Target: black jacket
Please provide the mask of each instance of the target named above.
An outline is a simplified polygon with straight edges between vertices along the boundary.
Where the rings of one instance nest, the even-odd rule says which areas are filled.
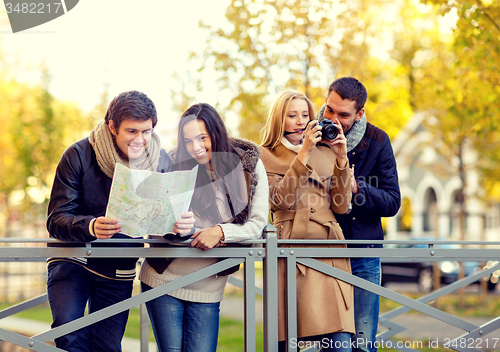
[[[112,179],[104,174],[97,163],[95,152],[88,139],[88,137],[69,146],[63,154],[57,168],[48,208],[47,229],[51,237],[66,241],[82,242],[82,244],[74,243],[66,246],[84,246],[83,242],[88,242],[97,239],[89,233],[89,224],[93,219],[105,215],[112,182]],[[135,278],[135,268],[137,259],[131,258],[118,259],[114,258],[63,258],[84,266],[88,269],[109,278],[130,279]],[[171,159],[162,148],[157,171],[164,172],[173,164]],[[122,234],[115,234],[112,238],[120,238],[129,237]],[[62,258],[50,258],[49,262],[64,259]],[[55,246],[60,244],[51,244]]]
[[[367,128],[364,136],[357,146],[348,153],[350,166],[355,165],[354,173],[358,186],[359,192],[352,198],[352,211],[348,214],[335,215],[346,239],[361,240],[383,240],[383,231],[380,218],[394,216],[399,210],[401,198],[395,158],[388,135],[382,130],[367,122]],[[382,247],[382,245],[363,245],[363,247]],[[350,245],[350,247],[360,247],[357,245]]]

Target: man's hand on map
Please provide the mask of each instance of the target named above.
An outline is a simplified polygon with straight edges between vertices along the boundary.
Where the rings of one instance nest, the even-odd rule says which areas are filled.
[[[181,215],[181,219],[177,220],[174,226],[173,231],[178,234],[182,235],[186,235],[189,234],[193,227],[195,222],[194,215],[192,212],[187,212]]]
[[[121,226],[116,219],[111,218],[107,217],[98,217],[95,221],[93,226],[94,226],[93,230],[95,235],[98,239],[109,239],[115,234],[121,231]]]
[[[220,240],[224,239],[224,235],[221,226],[216,226],[211,228],[201,230],[192,235],[191,238],[194,240],[191,242],[191,246],[205,250],[211,249],[212,248],[219,244]]]

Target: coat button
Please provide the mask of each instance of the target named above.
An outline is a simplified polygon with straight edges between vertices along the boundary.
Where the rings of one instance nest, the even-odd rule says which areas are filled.
[[[355,151],[352,151],[351,154],[352,155],[354,156],[356,153]]]
[[[352,221],[356,221],[356,217],[352,217]]]

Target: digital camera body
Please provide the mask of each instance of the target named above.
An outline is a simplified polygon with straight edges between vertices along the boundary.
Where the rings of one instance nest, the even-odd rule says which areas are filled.
[[[339,131],[337,125],[332,122],[331,120],[324,118],[319,120],[317,125],[321,127],[322,139],[328,140],[332,140],[336,138],[338,135]]]

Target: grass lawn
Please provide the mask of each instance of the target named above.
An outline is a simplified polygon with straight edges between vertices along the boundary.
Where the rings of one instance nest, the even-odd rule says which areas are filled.
[[[439,298],[437,308],[447,313],[458,316],[477,317],[493,317],[500,316],[500,300],[497,295],[489,294],[484,297],[476,293],[467,293],[465,296],[465,303],[463,308],[459,308],[458,303],[458,295],[454,294],[450,294],[443,297]],[[381,297],[380,308],[380,312],[386,312],[400,307],[401,305],[385,298]],[[413,299],[417,299],[422,296],[422,294],[416,293],[401,293],[404,295]],[[419,312],[414,311],[410,311],[411,313],[420,314]]]

